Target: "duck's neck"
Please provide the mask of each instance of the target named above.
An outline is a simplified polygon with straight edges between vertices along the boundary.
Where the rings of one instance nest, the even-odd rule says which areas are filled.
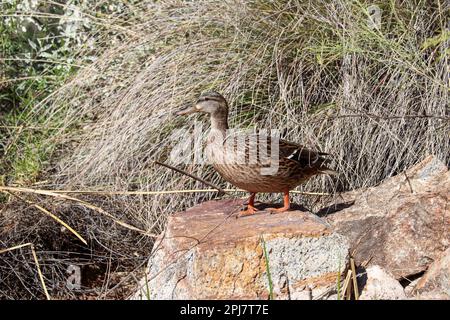
[[[211,114],[211,131],[220,131],[224,136],[226,132],[226,131],[229,127],[228,126],[228,114],[224,112],[219,112]]]

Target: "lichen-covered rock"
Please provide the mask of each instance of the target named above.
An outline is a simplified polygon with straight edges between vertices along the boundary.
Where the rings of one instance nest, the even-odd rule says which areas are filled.
[[[422,272],[450,246],[450,175],[447,166],[434,157],[430,156],[420,163],[406,171],[386,180],[378,186],[362,190],[357,190],[341,195],[341,202],[329,208],[342,207],[347,207],[328,216],[327,220],[337,231],[349,238],[355,253],[355,257],[358,264],[370,260],[372,265],[379,265],[399,279]]]
[[[401,284],[395,279],[393,275],[388,272],[378,265],[374,265],[367,268],[366,273],[366,282],[360,296],[359,300],[402,300],[407,298],[403,288]]]
[[[148,282],[142,281],[140,289],[133,298],[138,299],[146,299],[147,288],[150,293],[150,299],[267,299],[269,294],[269,280],[264,252],[265,245],[269,266],[269,271],[275,299],[309,299],[323,296],[325,291],[336,286],[337,275],[347,267],[349,244],[346,238],[332,231],[329,225],[319,218],[307,212],[295,211],[279,214],[272,214],[261,212],[251,216],[236,219],[234,215],[242,205],[242,200],[222,200],[207,202],[183,212],[172,215],[169,219],[165,233],[160,236],[155,245],[149,264]]]

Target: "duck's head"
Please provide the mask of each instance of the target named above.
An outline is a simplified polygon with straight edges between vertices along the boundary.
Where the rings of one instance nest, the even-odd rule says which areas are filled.
[[[175,113],[175,115],[185,115],[195,113],[208,113],[212,116],[223,116],[228,114],[228,105],[226,99],[219,93],[214,91],[210,91],[202,94],[198,99],[195,104]]]

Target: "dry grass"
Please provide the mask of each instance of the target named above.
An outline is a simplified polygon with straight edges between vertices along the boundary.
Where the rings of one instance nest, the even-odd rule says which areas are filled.
[[[192,128],[194,118],[178,119],[170,113],[187,102],[192,102],[202,90],[215,89],[225,94],[231,105],[231,125],[235,127],[280,128],[288,138],[334,154],[334,166],[340,174],[337,181],[318,177],[303,189],[329,192],[346,190],[373,185],[415,163],[431,152],[448,162],[448,71],[444,43],[424,49],[424,44],[443,30],[443,9],[429,3],[414,4],[391,7],[385,3],[381,31],[368,28],[363,4],[353,1],[337,1],[331,6],[319,0],[308,4],[292,1],[271,4],[260,1],[202,1],[188,5],[182,2],[170,2],[148,6],[146,22],[134,27],[134,34],[111,48],[87,70],[82,71],[55,97],[53,104],[44,106],[49,115],[60,107],[76,100],[77,104],[71,108],[64,123],[69,125],[82,118],[85,128],[75,138],[78,142],[58,165],[58,184],[65,187],[117,190],[163,190],[199,188],[198,182],[153,165],[154,160],[166,161],[174,144],[186,137],[174,136],[174,129],[182,127]],[[200,196],[158,197],[138,211],[143,215],[143,222],[153,222],[155,213],[173,211],[200,201]],[[215,183],[222,181],[209,167],[188,165],[184,169]]]
[[[53,130],[49,143],[59,144],[58,156],[47,173],[50,181],[39,187],[55,189],[121,191],[125,190],[154,191],[196,189],[203,187],[200,183],[178,173],[155,165],[154,161],[168,161],[173,145],[186,137],[174,133],[177,128],[193,128],[195,116],[185,119],[172,116],[174,110],[195,99],[202,91],[213,89],[223,93],[230,100],[230,126],[242,128],[280,128],[285,138],[334,154],[332,166],[340,173],[337,178],[318,177],[299,188],[304,191],[333,193],[374,185],[416,163],[432,152],[448,164],[450,156],[448,93],[448,30],[446,26],[444,1],[378,2],[383,11],[381,29],[371,29],[367,22],[367,3],[341,0],[333,1],[219,1],[203,0],[193,2],[169,1],[141,4],[140,19],[126,22],[120,41],[104,46],[102,55],[93,63],[84,67],[60,89],[34,108],[30,116],[39,116],[48,124],[61,123],[59,130]],[[88,195],[86,199],[132,225],[149,232],[161,232],[167,215],[213,197],[214,193],[162,194]],[[80,219],[73,229],[88,235],[91,246],[86,252],[101,252],[101,261],[132,260],[134,245],[141,256],[132,263],[116,263],[128,271],[142,264],[151,248],[151,241],[100,217],[91,215],[89,209],[57,203],[65,207],[70,223],[76,218]],[[40,237],[46,231],[46,237],[61,237],[60,233],[45,226],[41,216],[38,224],[15,226],[21,230],[0,243],[6,246],[15,239]],[[210,167],[188,164],[181,168],[215,184],[229,188]],[[303,202],[314,211],[321,206],[320,197],[294,195],[294,202]],[[53,283],[64,278],[60,266],[57,272],[44,266],[44,271]],[[14,270],[13,260],[4,262],[1,272]],[[64,250],[74,250],[68,239],[58,259],[63,262]],[[96,297],[103,297],[111,286],[105,284]],[[273,201],[278,195],[266,195],[260,199]],[[30,211],[29,207],[15,212],[14,217]],[[69,298],[80,297],[69,291]],[[47,256],[56,260],[54,251]],[[36,279],[27,279],[37,287]]]

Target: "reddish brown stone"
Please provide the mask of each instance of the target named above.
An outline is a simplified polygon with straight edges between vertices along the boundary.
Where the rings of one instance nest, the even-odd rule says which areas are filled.
[[[430,298],[435,297],[438,299],[450,299],[450,248],[444,252],[440,258],[435,261],[424,275],[418,282],[413,291],[413,294],[417,294],[420,296],[428,297]]]
[[[388,179],[378,186],[362,190],[358,190],[343,195],[343,202],[355,204],[328,216],[327,220],[332,224],[337,232],[347,236],[350,240],[358,263],[371,259],[371,264],[379,265],[393,274],[397,279],[422,272],[450,246],[450,178],[448,168],[434,157],[428,157],[422,162],[403,173]]]
[[[180,213],[176,213],[168,219],[166,231],[157,241],[149,265],[148,285],[152,299],[267,299],[269,294],[268,278],[261,237],[263,237],[267,250],[274,295],[279,299],[298,299],[314,297],[322,293],[330,287],[335,287],[338,272],[342,272],[347,265],[349,245],[345,237],[332,232],[329,225],[316,216],[308,212],[294,211],[278,214],[263,212],[236,219],[235,215],[242,205],[243,200],[223,200],[207,202]],[[144,280],[141,290],[134,298],[145,296],[146,286]]]

